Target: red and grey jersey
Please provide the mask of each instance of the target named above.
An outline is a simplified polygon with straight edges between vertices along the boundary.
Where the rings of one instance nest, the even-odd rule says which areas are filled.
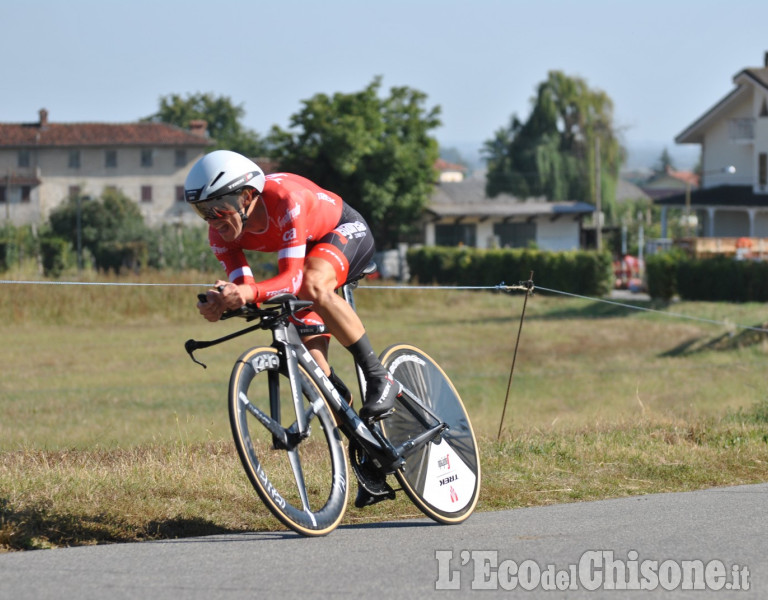
[[[336,227],[341,217],[343,202],[339,196],[320,187],[311,181],[295,174],[279,173],[267,176],[261,198],[268,217],[268,225],[260,232],[249,228],[256,223],[247,222],[244,231],[235,241],[225,242],[214,228],[209,228],[209,241],[215,255],[225,268],[230,282],[251,285],[256,295],[256,300],[260,301],[281,293],[297,293],[302,284],[304,262],[307,252],[307,244],[320,239]],[[278,252],[278,273],[275,277],[256,283],[243,251]]]

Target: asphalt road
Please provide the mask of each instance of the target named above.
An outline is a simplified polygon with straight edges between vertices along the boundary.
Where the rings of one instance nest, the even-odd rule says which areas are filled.
[[[485,597],[564,598],[768,598],[768,526],[766,522],[768,484],[474,514],[462,526],[440,526],[425,519],[341,527],[325,538],[305,539],[290,533],[255,533],[177,540],[0,554],[0,600],[167,598],[214,600],[236,598],[386,598],[461,597],[473,592]],[[652,591],[612,591],[615,582],[648,586]],[[682,588],[698,583],[709,590],[687,591]]]

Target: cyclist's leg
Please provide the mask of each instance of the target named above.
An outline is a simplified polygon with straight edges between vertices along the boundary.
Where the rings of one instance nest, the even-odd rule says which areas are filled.
[[[322,238],[312,247],[306,259],[303,282],[299,296],[313,301],[313,308],[323,319],[327,328],[353,355],[365,374],[367,384],[365,402],[359,414],[365,419],[378,419],[391,414],[399,387],[380,362],[369,341],[363,325],[357,314],[334,290],[345,283],[350,274],[355,275],[360,272],[370,260],[374,252],[373,240],[366,223],[356,211],[345,207],[342,220],[335,230]]]

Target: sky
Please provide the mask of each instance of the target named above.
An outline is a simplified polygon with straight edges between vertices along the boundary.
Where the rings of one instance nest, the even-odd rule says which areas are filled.
[[[134,0],[130,2],[97,0],[4,0],[0,6],[0,57],[0,122],[35,122],[40,108],[47,108],[51,122],[131,122],[155,113],[163,96],[208,93],[227,97],[244,110],[243,125],[263,135],[274,125],[287,129],[290,118],[313,95],[358,92],[381,75],[383,95],[392,87],[406,86],[427,94],[426,107],[440,106],[442,126],[433,132],[443,147],[457,147],[465,156],[508,124],[512,115],[527,119],[535,90],[551,69],[585,79],[590,88],[604,90],[614,103],[614,122],[630,154],[629,166],[640,166],[642,147],[656,159],[666,147],[682,168],[690,167],[698,147],[676,145],[673,138],[733,89],[733,76],[744,68],[763,66],[768,44],[768,3],[764,0],[525,0],[269,0]]]

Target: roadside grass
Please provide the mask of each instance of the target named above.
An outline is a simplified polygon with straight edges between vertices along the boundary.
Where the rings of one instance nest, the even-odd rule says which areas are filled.
[[[485,292],[393,290],[366,282],[355,298],[374,345],[379,349],[403,340],[421,346],[447,370],[466,403],[482,446],[483,484],[478,511],[768,481],[768,388],[764,373],[768,335],[582,300],[536,294],[529,299],[503,430],[497,437],[524,296]],[[22,286],[0,284],[0,363],[0,551],[188,536],[227,532],[283,529],[261,504],[242,471],[230,436],[226,404],[227,381],[233,362],[246,347],[269,343],[263,332],[197,353],[209,369],[192,364],[182,347],[186,338],[209,339],[236,330],[243,322],[208,324],[195,314],[195,287]],[[679,303],[659,310],[758,327],[766,318],[762,304]],[[397,500],[359,510],[350,505],[344,524],[422,516],[402,493]],[[202,283],[211,277],[191,273],[180,276],[158,274],[100,281]],[[343,379],[355,381],[346,352],[334,344],[330,358]]]

